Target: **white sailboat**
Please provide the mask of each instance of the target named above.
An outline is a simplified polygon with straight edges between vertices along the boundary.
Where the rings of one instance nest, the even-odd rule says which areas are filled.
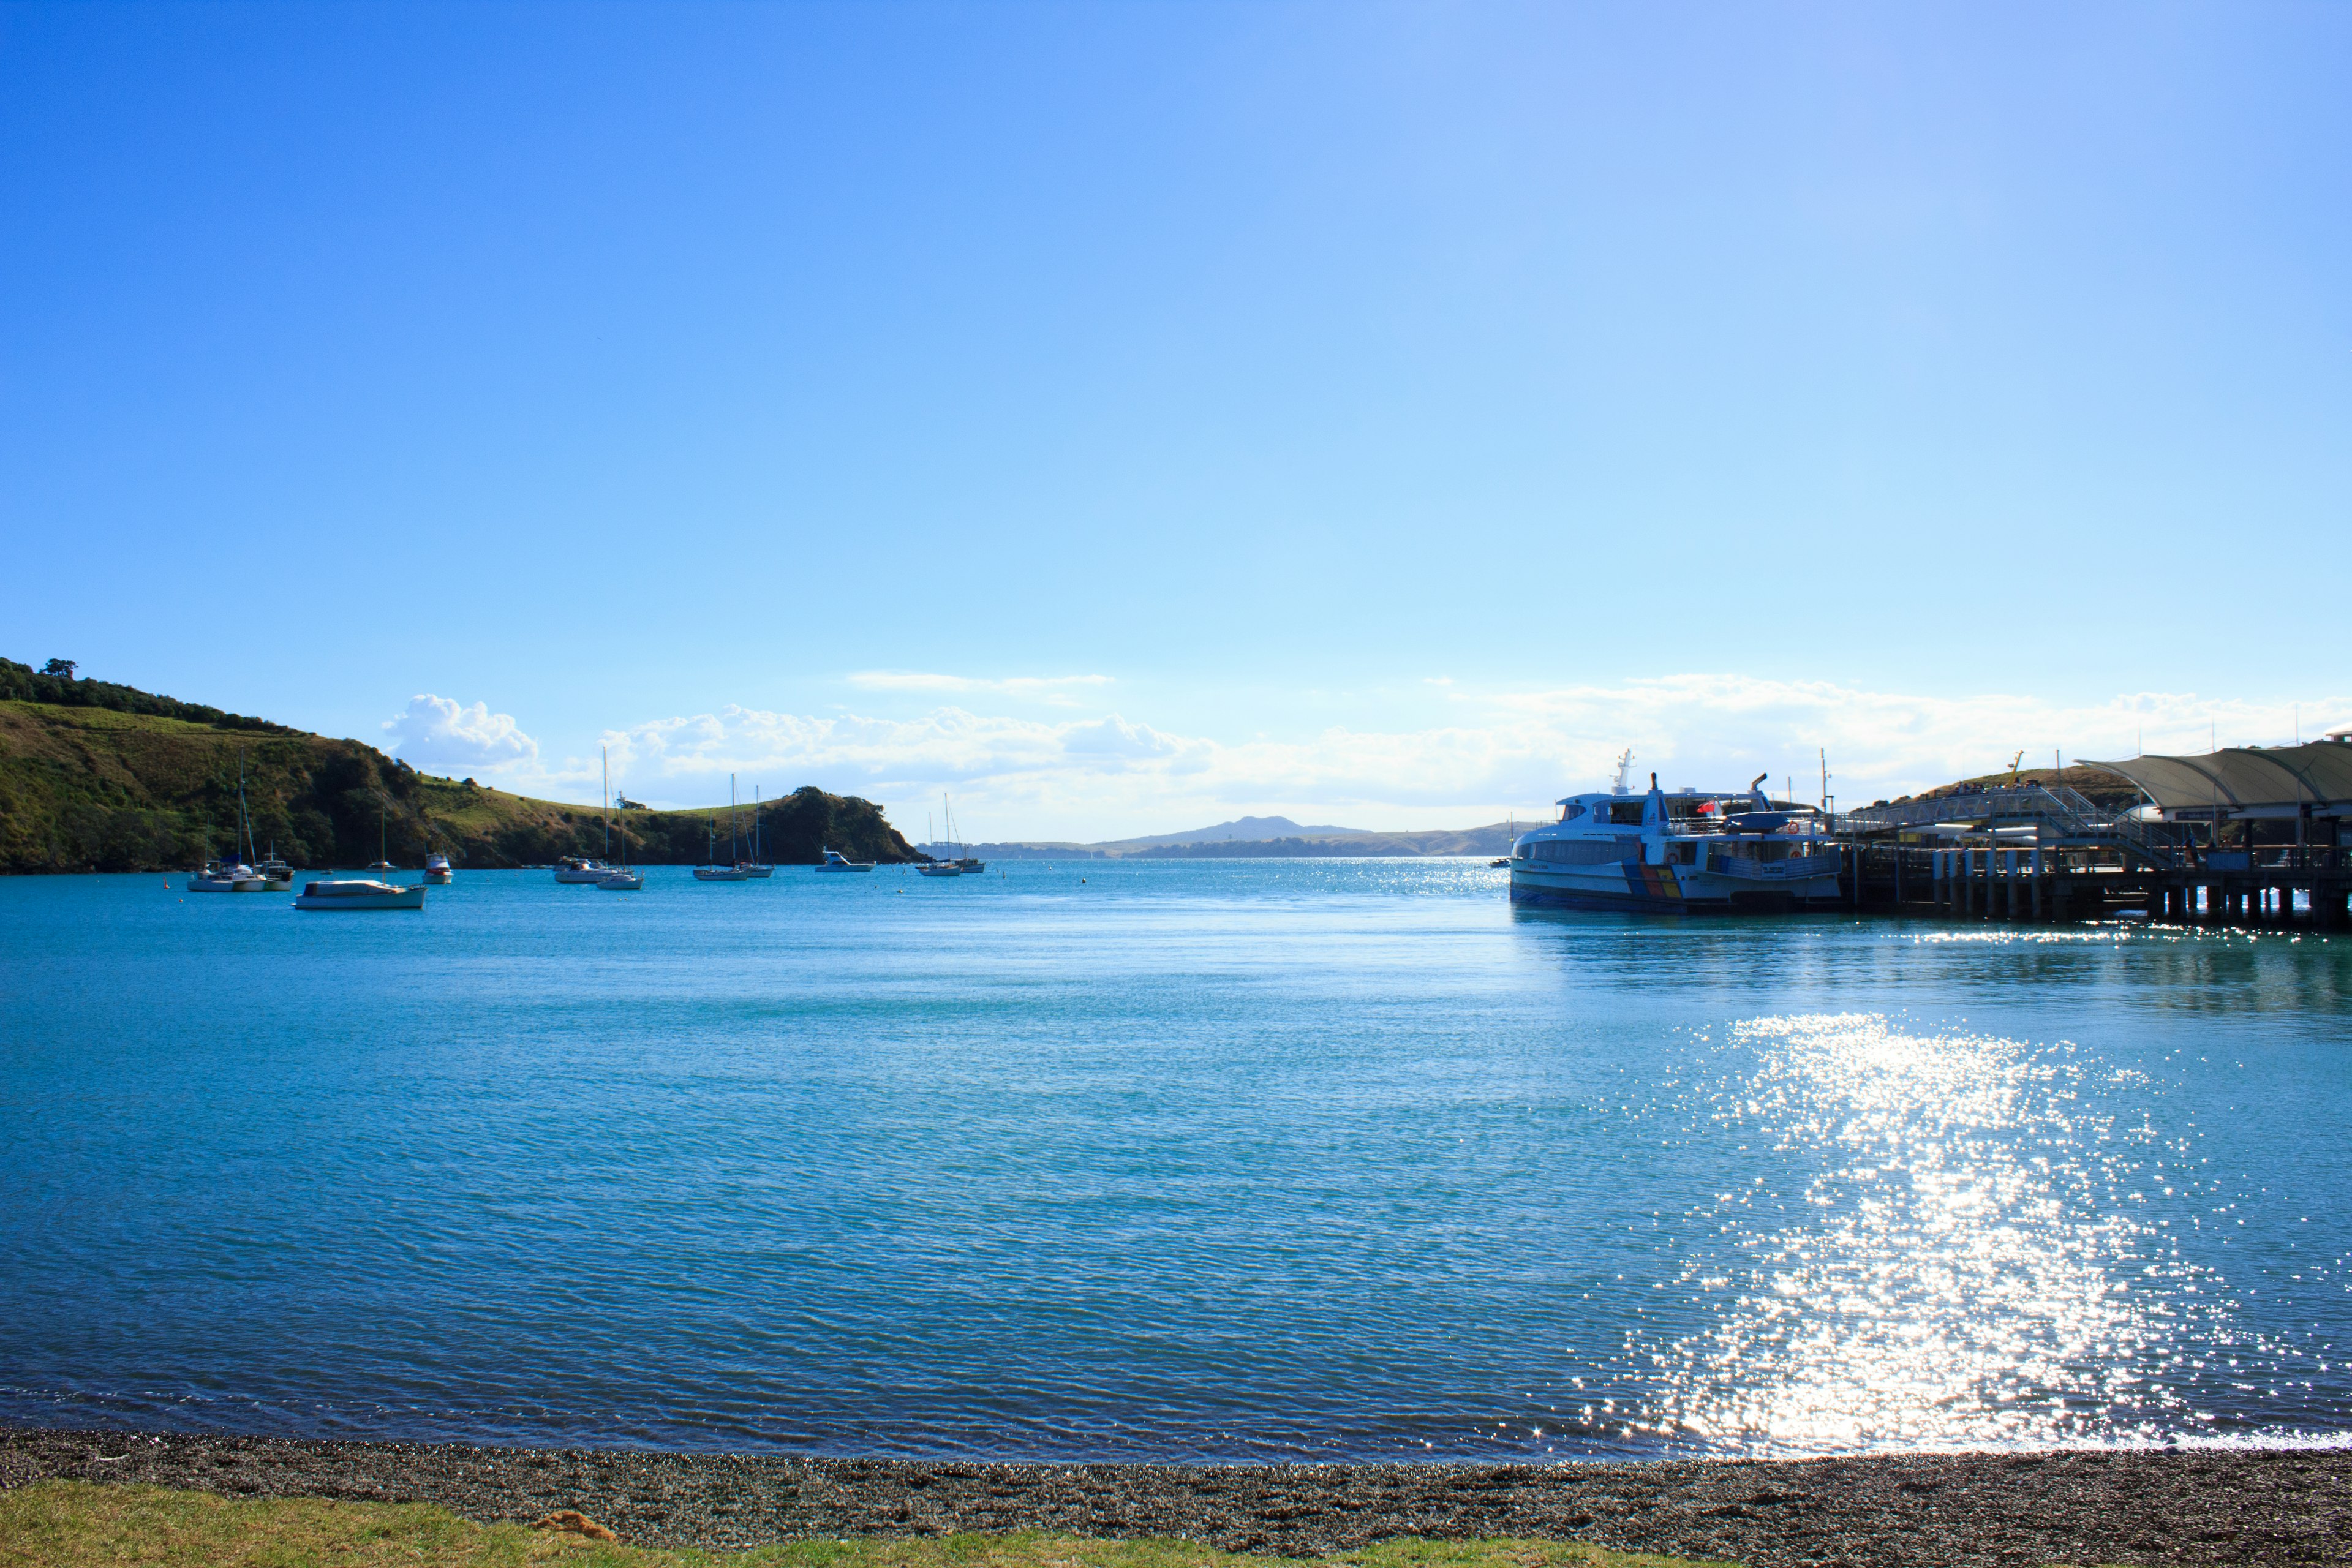
[[[249,863],[254,858],[245,788],[243,757],[240,752],[238,789],[239,836],[245,842],[244,858],[233,847],[231,856],[225,860],[207,858],[202,868],[190,876],[186,890],[194,892],[251,892],[267,890],[269,881]]]
[[[642,890],[644,884],[643,875],[632,872],[629,863],[629,850],[625,811],[620,825],[622,864],[597,883],[604,890],[627,891]]]
[[[709,882],[740,882],[749,879],[750,873],[736,857],[737,837],[734,806],[734,775],[730,774],[730,863],[715,864],[715,819],[711,822],[707,845],[707,860],[713,862],[696,867],[692,872],[697,880]]]
[[[774,866],[762,862],[760,851],[761,829],[761,809],[759,786],[755,784],[754,840],[750,861],[737,861],[737,865],[749,878],[766,879],[773,877]],[[732,775],[730,775],[730,802],[732,795]]]
[[[561,857],[553,868],[554,880],[562,884],[599,886],[614,869],[604,858],[572,856]],[[609,760],[607,748],[604,766],[604,854],[610,855],[610,803]]]

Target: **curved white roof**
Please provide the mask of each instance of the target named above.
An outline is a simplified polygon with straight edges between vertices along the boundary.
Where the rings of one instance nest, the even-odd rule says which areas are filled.
[[[2169,811],[2221,806],[2240,809],[2352,803],[2352,743],[2320,742],[2294,747],[2231,748],[2196,756],[2146,755],[2125,761],[2085,762],[2128,778],[2163,809]]]

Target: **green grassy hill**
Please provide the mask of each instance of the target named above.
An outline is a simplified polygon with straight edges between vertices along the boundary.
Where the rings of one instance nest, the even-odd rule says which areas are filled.
[[[379,830],[394,864],[415,866],[436,848],[472,868],[545,864],[564,854],[600,854],[604,843],[598,807],[540,800],[425,773],[356,741],[331,739],[116,686],[45,674],[0,659],[0,873],[183,869],[236,847],[236,783],[241,756],[257,844],[305,868],[361,866],[378,858]],[[805,787],[760,809],[764,857],[777,864],[814,864],[825,846],[864,860],[921,859],[872,803]],[[653,864],[696,863],[704,858],[709,810],[627,814],[632,858]],[[726,855],[724,807],[718,810],[720,858]]]

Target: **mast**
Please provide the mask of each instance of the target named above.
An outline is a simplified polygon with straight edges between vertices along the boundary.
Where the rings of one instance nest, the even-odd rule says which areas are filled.
[[[604,833],[603,854],[608,858],[610,853],[611,833],[611,791],[609,778],[609,746],[599,747],[603,763],[604,804]]]
[[[752,860],[755,865],[761,862],[761,804],[760,786],[755,784],[754,837],[754,844]]]
[[[239,796],[240,824],[247,845],[248,860],[255,856],[245,788],[244,752],[241,748],[239,757]]]
[[[736,802],[736,775],[730,772],[730,862],[740,862],[740,852]]]

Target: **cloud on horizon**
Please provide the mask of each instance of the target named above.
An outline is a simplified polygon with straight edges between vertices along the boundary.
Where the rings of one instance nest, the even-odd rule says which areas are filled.
[[[520,730],[512,715],[490,712],[485,701],[467,706],[427,692],[412,697],[405,712],[382,725],[391,742],[389,749],[413,764],[497,770],[531,764],[539,759],[539,742]]]
[[[1275,813],[1372,827],[1461,826],[1539,811],[1559,795],[1604,785],[1622,748],[1633,747],[1637,779],[1654,768],[1669,786],[1737,787],[1759,773],[1793,781],[1800,797],[1818,791],[1818,750],[1827,749],[1833,793],[1848,805],[1996,770],[2021,749],[2028,763],[2132,755],[2144,734],[2149,750],[2203,750],[2210,724],[2223,744],[2284,740],[2294,721],[2290,709],[2171,693],[2132,693],[2076,706],[2001,694],[1950,699],[1733,675],[1685,673],[1610,686],[1444,692],[1454,719],[1431,727],[1385,731],[1334,727],[1307,737],[1236,742],[1173,733],[1118,714],[1054,720],[943,706],[914,717],[814,716],[740,708],[663,719],[605,733],[616,780],[639,797],[678,805],[723,799],[729,772],[773,794],[807,783],[882,802],[902,827],[942,790],[952,790],[976,837],[1091,839],[1189,827],[1246,813]],[[541,769],[530,738],[512,731],[519,752],[505,783],[537,793],[594,785],[593,756]],[[495,746],[501,717],[449,704],[427,713],[443,745]],[[2334,699],[2325,714],[2352,717],[2352,699]]]

